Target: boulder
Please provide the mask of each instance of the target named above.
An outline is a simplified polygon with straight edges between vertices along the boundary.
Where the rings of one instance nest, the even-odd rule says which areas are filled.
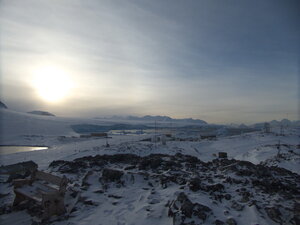
[[[204,205],[197,203],[192,203],[189,198],[188,198],[184,192],[182,192],[176,197],[178,198],[170,203],[169,207],[169,211],[168,216],[173,217],[173,225],[178,224],[182,225],[183,224],[195,224],[194,217],[198,217],[200,219],[204,222],[210,214],[212,211],[210,208]],[[188,223],[186,222],[189,221]]]
[[[237,222],[232,218],[230,218],[226,220],[226,224],[229,225],[237,225]]]
[[[201,189],[201,180],[198,178],[192,178],[189,183],[189,186],[190,190],[194,191],[195,192]]]
[[[102,173],[102,177],[104,180],[113,182],[116,181],[120,181],[120,180],[124,173],[122,171],[111,169],[105,168]]]
[[[219,152],[218,155],[219,158],[227,158],[228,156],[227,157],[227,152]]]
[[[280,210],[276,207],[266,207],[265,210],[269,218],[274,221],[278,223],[282,222],[281,221],[281,214]]]

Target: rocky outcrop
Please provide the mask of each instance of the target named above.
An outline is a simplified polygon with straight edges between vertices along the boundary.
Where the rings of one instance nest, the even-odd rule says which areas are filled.
[[[154,193],[158,190],[164,190],[170,188],[180,190],[174,199],[169,199],[168,208],[168,216],[172,217],[174,224],[222,224],[237,225],[235,218],[230,218],[229,211],[235,211],[234,214],[244,212],[247,207],[254,207],[264,217],[269,217],[274,223],[283,224],[296,224],[299,220],[298,205],[294,202],[300,194],[300,175],[284,169],[262,165],[256,165],[249,162],[230,159],[216,159],[210,162],[205,163],[195,157],[181,154],[172,155],[158,154],[153,154],[143,157],[132,154],[118,154],[116,155],[100,155],[78,158],[73,161],[65,161],[61,160],[52,162],[49,166],[51,170],[60,173],[69,173],[69,174],[83,177],[82,184],[83,191],[89,187],[88,179],[89,171],[93,171],[93,176],[99,177],[97,179],[98,185],[95,193],[104,194],[112,188],[128,188],[137,181],[145,181],[143,190]],[[225,218],[217,218],[214,214],[214,207],[224,207],[224,204],[228,210],[224,211]],[[204,196],[209,199],[209,206],[200,201],[195,201],[190,195]],[[149,205],[155,205],[163,201],[159,198],[149,199]],[[116,196],[113,193],[106,196]],[[115,197],[110,197],[110,199],[119,199]],[[274,202],[279,203],[274,206]],[[118,204],[116,201],[112,204]]]
[[[169,207],[168,216],[173,218],[173,225],[179,225],[196,224],[198,223],[194,221],[198,219],[199,219],[203,222],[205,222],[207,217],[212,214],[212,210],[208,207],[204,205],[197,203],[192,203],[189,198],[188,198],[184,192],[182,192],[176,197],[178,198],[170,203]]]
[[[120,181],[121,178],[124,173],[122,171],[110,169],[104,168],[102,174],[102,178],[106,181],[114,182],[115,181]]]

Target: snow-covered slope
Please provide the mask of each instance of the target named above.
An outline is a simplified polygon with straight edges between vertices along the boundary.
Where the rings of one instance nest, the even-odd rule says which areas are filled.
[[[48,117],[36,115],[25,113],[16,112],[11,110],[5,109],[1,109],[0,112],[1,125],[0,123],[1,131],[1,144],[4,144],[8,142],[12,142],[17,139],[22,135],[56,135],[56,136],[69,134],[73,132],[69,125],[70,123],[61,119],[53,117]]]
[[[25,136],[48,136],[77,135],[79,134],[74,131],[74,127],[95,127],[100,126],[99,131],[104,126],[122,127],[122,129],[131,129],[132,126],[142,126],[146,125],[154,128],[155,125],[152,121],[138,120],[133,120],[126,118],[104,118],[100,119],[80,118],[71,118],[55,116],[47,116],[36,114],[18,112],[8,109],[0,109],[0,124],[1,132],[0,145],[7,144],[7,145],[16,144],[29,144],[30,141]],[[183,127],[192,123],[188,120],[178,120],[172,119],[172,127]],[[164,121],[158,121],[156,124],[159,127],[163,127],[171,124]],[[46,144],[40,142],[40,140],[36,139],[34,144]]]
[[[241,225],[294,224],[294,209],[298,203],[294,200],[299,194],[300,148],[299,128],[286,128],[283,136],[273,133],[254,132],[240,135],[219,137],[215,140],[204,140],[190,141],[174,137],[169,138],[166,143],[146,141],[154,134],[131,134],[127,135],[111,134],[109,139],[99,138],[82,138],[69,136],[74,134],[71,125],[80,124],[108,125],[116,123],[108,119],[86,119],[38,116],[4,109],[1,112],[1,143],[34,145],[43,143],[50,147],[46,150],[14,153],[0,156],[0,166],[31,160],[37,163],[40,169],[62,176],[66,175],[70,180],[69,190],[79,190],[82,197],[69,217],[60,218],[52,223],[62,225],[73,224],[149,224],[188,224],[193,221],[197,224],[236,224]],[[0,220],[8,224],[30,224],[33,218],[24,213],[12,212],[10,206],[14,196],[11,183],[1,180],[0,185],[1,193]],[[113,169],[123,176],[115,181],[109,174]],[[219,160],[217,156],[219,152],[227,152],[229,159]],[[185,130],[180,128],[180,133]]]
[[[107,126],[115,124],[116,122],[111,120],[105,119],[101,120],[97,119],[81,118],[72,118],[55,116],[46,116],[34,114],[18,112],[8,109],[0,109],[0,126],[1,132],[0,141],[0,145],[22,145],[27,144],[31,145],[50,144],[49,139],[50,138],[66,135],[68,136],[73,135],[79,135],[72,129],[72,125],[81,124],[90,124],[102,126]],[[43,136],[42,140],[37,136]]]

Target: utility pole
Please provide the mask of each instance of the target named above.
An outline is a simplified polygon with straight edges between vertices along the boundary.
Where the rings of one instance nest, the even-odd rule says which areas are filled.
[[[278,149],[277,156],[278,157],[280,157],[281,146],[280,145],[280,141],[279,139],[277,146],[277,151]]]
[[[155,122],[155,137],[154,135],[155,148],[156,150],[156,137],[157,139],[156,134],[156,119]]]
[[[283,124],[282,126],[281,124],[280,129],[280,135],[283,136],[284,136]]]
[[[108,137],[106,135],[105,139],[106,137],[106,147],[107,147],[111,146],[108,144]]]

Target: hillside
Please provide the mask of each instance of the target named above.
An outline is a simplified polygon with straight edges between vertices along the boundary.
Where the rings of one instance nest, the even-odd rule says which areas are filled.
[[[80,138],[70,127],[75,124],[93,124],[99,126],[113,127],[115,123],[109,120],[39,116],[24,113],[20,113],[5,109],[0,111],[2,120],[2,127],[6,132],[1,138],[1,143],[35,145],[40,143],[50,147],[46,150],[1,154],[0,165],[4,166],[24,161],[33,160],[38,166],[39,170],[47,171],[56,175],[68,177],[70,182],[65,201],[72,201],[71,195],[80,191],[81,196],[74,209],[68,216],[54,218],[48,223],[57,225],[78,224],[98,224],[100,216],[102,224],[139,224],[201,224],[233,224],[242,225],[265,224],[295,224],[298,215],[293,212],[298,204],[294,200],[299,194],[300,153],[299,148],[299,128],[286,128],[284,136],[273,133],[266,134],[259,131],[231,136],[222,136],[212,140],[190,139],[189,134],[193,126],[178,127],[179,132],[173,132],[164,145],[161,141],[150,141],[156,133],[138,134],[109,134],[109,138]],[[11,205],[14,196],[11,182],[7,176],[1,175],[0,185],[2,197],[0,205],[0,220],[7,224],[30,224],[38,219],[35,216],[40,209],[20,208],[16,211],[12,210]],[[229,159],[218,159],[218,152],[226,152]]]

